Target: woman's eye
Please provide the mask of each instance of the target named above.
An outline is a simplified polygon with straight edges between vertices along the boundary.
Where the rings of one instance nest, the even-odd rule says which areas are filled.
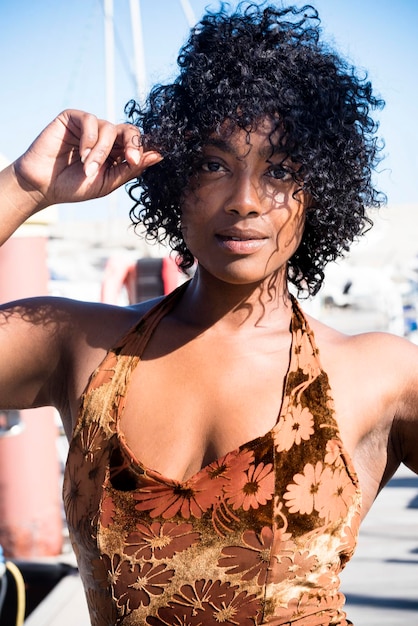
[[[268,176],[277,180],[288,181],[292,180],[292,173],[286,168],[283,166],[279,165],[277,166],[271,166],[268,170],[267,174]]]
[[[224,170],[223,166],[218,162],[216,161],[205,161],[201,163],[201,169],[205,172],[219,172]]]

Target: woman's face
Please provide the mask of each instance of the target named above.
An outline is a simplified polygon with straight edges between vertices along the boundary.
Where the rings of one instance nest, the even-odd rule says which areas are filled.
[[[184,196],[182,207],[182,230],[186,245],[204,269],[218,279],[234,284],[246,284],[259,282],[277,272],[284,278],[286,274],[286,263],[298,247],[303,233],[306,199],[306,195],[301,191],[294,193],[298,187],[291,175],[298,167],[284,158],[283,152],[273,150],[272,145],[279,145],[279,131],[274,131],[273,122],[266,117],[253,132],[237,129],[232,132],[213,133],[203,148],[202,158]]]

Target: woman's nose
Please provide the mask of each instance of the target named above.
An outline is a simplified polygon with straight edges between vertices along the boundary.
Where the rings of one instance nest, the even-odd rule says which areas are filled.
[[[255,183],[248,175],[242,175],[231,181],[230,192],[225,202],[224,207],[226,212],[242,216],[243,217],[251,215],[260,215],[262,212],[262,204],[259,192]]]

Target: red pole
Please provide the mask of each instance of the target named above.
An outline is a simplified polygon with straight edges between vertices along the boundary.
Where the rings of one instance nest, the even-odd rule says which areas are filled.
[[[9,558],[30,558],[60,554],[62,546],[62,525],[60,491],[60,474],[57,450],[57,429],[54,417],[54,409],[47,407],[21,411],[20,415],[23,428],[15,434],[0,437],[0,543]],[[0,297],[2,302],[27,297],[46,294],[48,289],[47,248],[47,232],[45,223],[27,223],[8,241],[0,249]]]

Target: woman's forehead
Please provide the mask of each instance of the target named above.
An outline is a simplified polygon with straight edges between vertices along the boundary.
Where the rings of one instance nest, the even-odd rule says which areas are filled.
[[[211,133],[203,144],[203,149],[207,146],[213,146],[225,152],[237,154],[243,153],[245,154],[254,147],[260,154],[266,158],[270,158],[273,154],[284,154],[283,133],[279,123],[270,117],[265,117],[251,125],[251,127],[242,128],[236,123],[230,120],[227,120]]]

